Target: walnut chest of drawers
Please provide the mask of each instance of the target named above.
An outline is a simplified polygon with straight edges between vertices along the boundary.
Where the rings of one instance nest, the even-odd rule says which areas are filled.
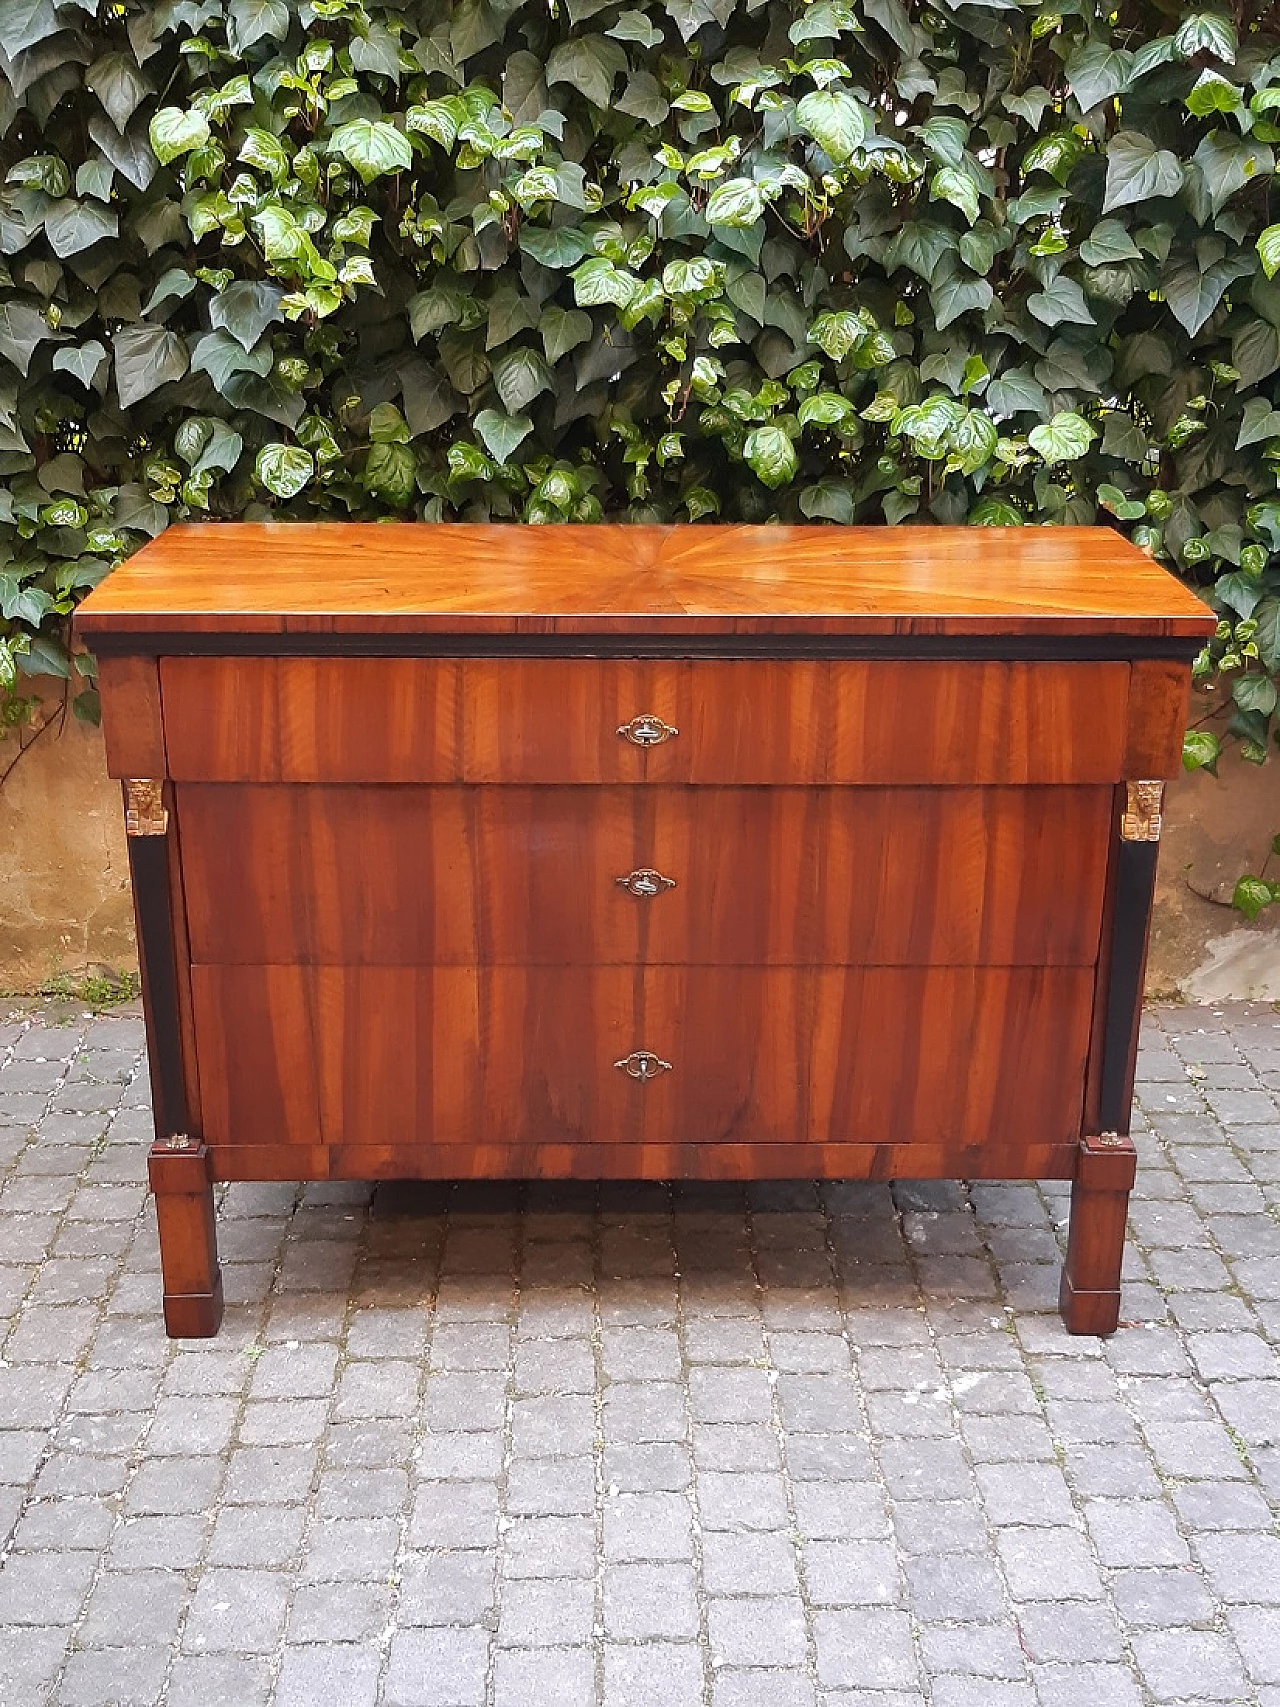
[[[213,525],[172,529],[114,574],[81,608],[78,634],[98,654],[109,767],[123,781],[157,1121],[152,1159],[170,1332],[208,1335],[221,1318],[211,1182],[234,1179],[462,1177],[859,1177],[1072,1178],[1075,1191],[1061,1302],[1073,1331],[1115,1328],[1125,1213],[1134,1167],[1127,1117],[1163,779],[1177,771],[1192,656],[1213,622],[1192,594],[1110,530]]]

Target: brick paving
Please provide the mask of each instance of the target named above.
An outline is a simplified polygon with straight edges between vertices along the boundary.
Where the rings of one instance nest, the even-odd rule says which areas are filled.
[[[144,1186],[148,1118],[137,1016],[90,1017],[66,1003],[0,1017],[0,1705],[13,1707],[854,1707],[1111,1707],[1198,1702],[1280,1705],[1280,1016],[1260,1006],[1154,1010],[1140,1060],[1139,1168],[1123,1329],[1108,1343],[1067,1338],[1054,1312],[1066,1188],[798,1183],[739,1189],[235,1185],[224,1192],[219,1227],[229,1307],[217,1341],[171,1345],[160,1330],[157,1245]]]

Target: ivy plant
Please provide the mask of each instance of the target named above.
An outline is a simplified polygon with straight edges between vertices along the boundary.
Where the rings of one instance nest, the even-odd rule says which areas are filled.
[[[0,9],[0,714],[11,724],[30,714],[32,675],[62,676],[80,714],[95,716],[91,659],[68,653],[67,614],[111,566],[177,518],[289,517],[866,523],[1103,524],[1119,529],[1202,588],[1221,621],[1196,669],[1222,683],[1229,741],[1259,763],[1275,737],[1280,647],[1280,14],[1270,0],[1205,11],[1157,0],[545,0],[8,0]],[[1188,766],[1216,765],[1224,737],[1201,727],[1188,738]]]

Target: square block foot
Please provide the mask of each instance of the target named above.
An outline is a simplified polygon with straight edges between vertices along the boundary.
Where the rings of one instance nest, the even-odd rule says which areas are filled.
[[[1059,1309],[1067,1331],[1075,1335],[1109,1336],[1116,1331],[1119,1323],[1121,1296],[1119,1290],[1078,1290],[1073,1285],[1065,1272],[1060,1286]]]
[[[187,1294],[165,1294],[163,1304],[166,1330],[169,1338],[210,1338],[216,1336],[222,1323],[224,1308],[223,1283],[219,1272],[213,1291],[207,1293]]]

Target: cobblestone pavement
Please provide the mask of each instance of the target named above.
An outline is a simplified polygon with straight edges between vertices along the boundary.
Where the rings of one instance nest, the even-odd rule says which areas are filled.
[[[1123,1329],[1107,1344],[1066,1338],[1054,1310],[1066,1191],[1014,1185],[774,1185],[743,1189],[233,1186],[219,1210],[228,1322],[217,1341],[171,1345],[160,1330],[156,1237],[143,1183],[148,1121],[137,1017],[91,1018],[64,1004],[0,1017],[0,1703],[200,1707],[771,1707],[1104,1707],[1209,1701],[1280,1707],[1280,1113],[1280,1018],[1267,1008],[1159,1009],[1149,1017],[1140,1067],[1140,1167]]]

